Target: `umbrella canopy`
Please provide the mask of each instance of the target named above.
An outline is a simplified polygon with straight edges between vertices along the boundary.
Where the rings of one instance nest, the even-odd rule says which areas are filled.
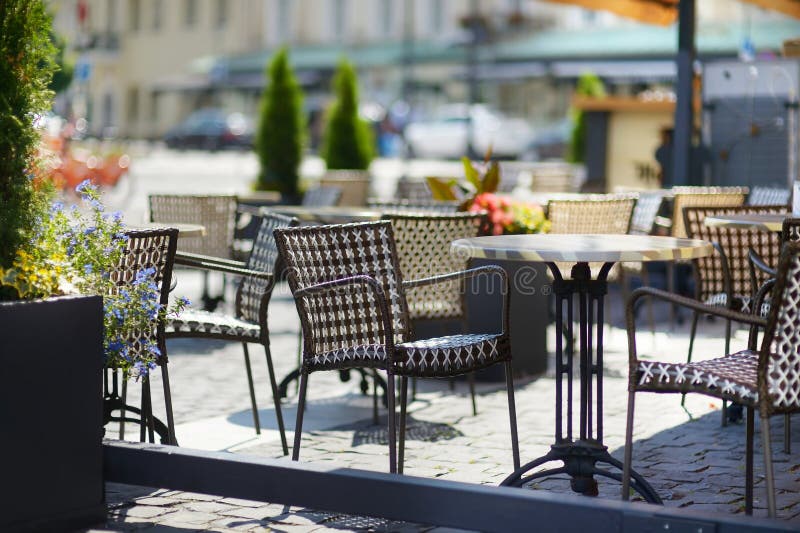
[[[650,24],[666,26],[672,24],[677,18],[677,7],[680,0],[547,0],[551,2],[576,5],[587,8],[608,11],[627,18]],[[747,2],[800,19],[800,0],[742,0]]]

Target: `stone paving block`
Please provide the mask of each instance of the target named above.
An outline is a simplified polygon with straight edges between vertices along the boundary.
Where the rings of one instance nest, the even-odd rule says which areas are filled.
[[[150,519],[159,516],[175,512],[175,509],[169,508],[144,505],[138,505],[136,506],[119,510],[118,514],[126,520],[129,518]]]
[[[260,502],[235,498],[230,498],[226,497],[218,500],[220,503],[224,503],[232,506],[241,507],[262,507],[265,503]]]
[[[144,497],[136,498],[135,501],[137,505],[160,506],[169,506],[175,504],[175,500],[170,498],[155,496],[146,496]]]
[[[218,512],[222,515],[248,519],[265,520],[284,515],[285,511],[283,506],[273,505],[266,505],[262,504],[258,507],[247,507],[235,508]]]

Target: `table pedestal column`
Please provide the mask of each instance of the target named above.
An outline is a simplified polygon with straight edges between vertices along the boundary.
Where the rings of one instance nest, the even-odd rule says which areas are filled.
[[[607,292],[607,276],[614,263],[608,262],[603,265],[596,279],[592,279],[589,263],[580,262],[573,266],[570,279],[563,279],[556,263],[547,263],[554,277],[553,286],[556,302],[556,411],[555,442],[547,454],[524,465],[505,479],[500,485],[522,487],[537,479],[563,473],[570,475],[572,490],[585,495],[598,495],[598,489],[594,476],[598,475],[621,481],[622,463],[611,456],[603,442],[603,362],[602,358],[603,350],[604,299]],[[574,310],[575,299],[577,303],[579,350],[579,419],[578,438],[574,439],[573,426]],[[637,472],[631,472],[631,489],[651,503],[662,503],[654,489]],[[526,474],[531,470],[550,461],[561,461],[563,466]],[[611,471],[598,467],[597,463],[605,463],[618,471]],[[567,412],[565,418],[563,411],[565,382]],[[567,340],[565,350],[564,336]]]

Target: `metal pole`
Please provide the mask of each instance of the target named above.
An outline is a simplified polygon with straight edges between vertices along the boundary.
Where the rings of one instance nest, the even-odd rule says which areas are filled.
[[[691,161],[692,157],[693,117],[693,66],[696,58],[695,39],[695,0],[679,0],[678,50],[676,58],[677,76],[677,85],[673,140],[673,185],[684,185],[696,182],[700,177],[691,175],[692,166]]]
[[[477,77],[479,34],[480,0],[471,0],[470,7],[469,23],[470,33],[470,41],[468,47],[467,61],[468,97],[467,145],[468,157],[475,160],[479,155],[475,152],[474,143],[474,126],[471,113],[473,105],[477,103],[479,98],[479,90]]]

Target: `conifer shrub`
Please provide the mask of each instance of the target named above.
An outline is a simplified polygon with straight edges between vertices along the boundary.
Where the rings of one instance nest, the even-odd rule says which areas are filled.
[[[333,81],[336,99],[329,111],[323,142],[322,155],[329,170],[346,169],[367,170],[374,156],[374,139],[368,123],[358,116],[358,103],[357,76],[355,70],[349,61],[342,59],[339,64]]]

